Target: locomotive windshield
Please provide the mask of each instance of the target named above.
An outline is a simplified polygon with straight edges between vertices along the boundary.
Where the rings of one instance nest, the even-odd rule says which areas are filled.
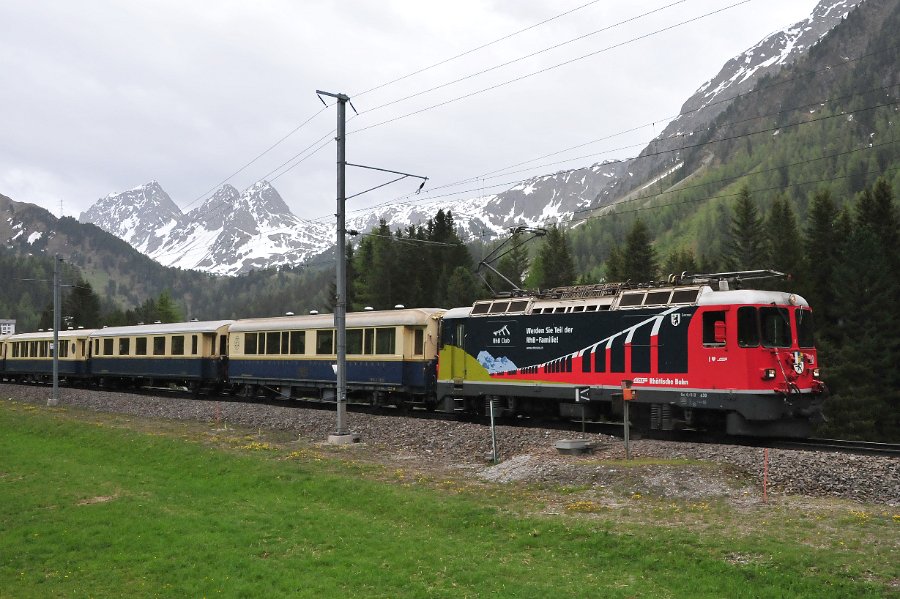
[[[764,347],[790,347],[792,344],[792,336],[788,309],[780,307],[765,307],[759,309],[760,324],[762,343]]]
[[[814,347],[814,330],[812,313],[809,309],[797,308],[795,313],[797,325],[798,346],[802,348],[810,348]]]

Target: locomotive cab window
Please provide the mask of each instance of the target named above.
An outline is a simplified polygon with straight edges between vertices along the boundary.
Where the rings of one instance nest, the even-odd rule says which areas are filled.
[[[814,330],[812,313],[809,309],[797,308],[795,312],[797,327],[798,346],[802,348],[810,348],[814,347]]]
[[[710,311],[703,314],[703,344],[706,346],[724,346],[726,341],[725,330],[725,311]]]
[[[792,344],[792,336],[789,317],[789,311],[785,308],[773,307],[760,308],[759,313],[761,336],[763,346],[768,347],[790,347]]]

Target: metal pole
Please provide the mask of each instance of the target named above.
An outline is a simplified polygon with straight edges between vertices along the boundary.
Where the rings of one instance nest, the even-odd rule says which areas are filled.
[[[630,401],[623,401],[624,419],[624,438],[626,453],[626,459],[630,461],[630,438],[629,431],[630,427],[629,418],[629,407]]]
[[[337,435],[348,435],[346,420],[346,402],[347,398],[346,367],[346,283],[345,210],[345,194],[346,142],[345,135],[346,113],[346,103],[350,98],[343,94],[337,94],[337,215],[337,248],[335,317],[337,356],[337,388],[336,392],[337,416]]]
[[[59,266],[61,259],[57,253],[54,257],[53,292],[53,345],[52,368],[52,394],[47,404],[50,407],[58,405],[59,397],[59,382],[58,378],[59,364],[59,339],[60,315],[60,279]]]
[[[494,400],[492,397],[489,401],[490,419],[491,432],[492,444],[492,463],[497,464],[498,460],[496,437],[495,427],[494,406]]]

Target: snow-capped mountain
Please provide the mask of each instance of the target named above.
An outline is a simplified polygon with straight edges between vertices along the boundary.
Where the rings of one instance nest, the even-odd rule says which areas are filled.
[[[615,200],[623,199],[631,192],[674,171],[681,166],[681,149],[692,144],[694,140],[707,131],[711,123],[730,106],[737,97],[752,91],[761,78],[767,75],[773,75],[806,54],[810,48],[844,19],[862,0],[821,0],[808,18],[767,36],[755,45],[727,62],[716,76],[704,83],[682,106],[679,116],[672,120],[656,138],[629,165],[631,177],[617,181],[614,186]],[[597,207],[604,205],[603,199],[598,199]]]
[[[202,205],[186,214],[182,213],[155,181],[120,194],[111,194],[99,201],[80,217],[81,222],[91,222],[126,241],[138,250],[165,265],[188,269],[197,269],[216,274],[233,275],[273,266],[298,264],[330,247],[335,242],[333,227],[294,216],[277,191],[266,181],[258,182],[242,193],[229,185],[223,186]],[[148,202],[147,198],[164,198],[170,203],[168,212],[159,208],[161,202]]]
[[[111,193],[98,201],[80,216],[80,221],[92,223],[126,241],[139,251],[149,255],[160,248],[163,241],[164,231],[171,227],[182,215],[181,211],[157,181],[153,180],[148,183],[120,193]]]

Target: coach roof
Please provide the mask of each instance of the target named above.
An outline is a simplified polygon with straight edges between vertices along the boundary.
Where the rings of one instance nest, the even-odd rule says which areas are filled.
[[[109,327],[93,331],[90,336],[94,338],[126,336],[141,336],[175,334],[214,333],[233,322],[232,320],[218,320],[216,321],[197,321],[129,326]]]
[[[346,326],[355,328],[368,327],[401,326],[425,326],[431,319],[438,318],[445,310],[438,308],[415,308],[378,311],[352,312],[346,314]],[[334,314],[317,314],[313,315],[289,316],[268,318],[250,319],[236,321],[229,329],[233,332],[312,329],[326,329],[335,327]]]

